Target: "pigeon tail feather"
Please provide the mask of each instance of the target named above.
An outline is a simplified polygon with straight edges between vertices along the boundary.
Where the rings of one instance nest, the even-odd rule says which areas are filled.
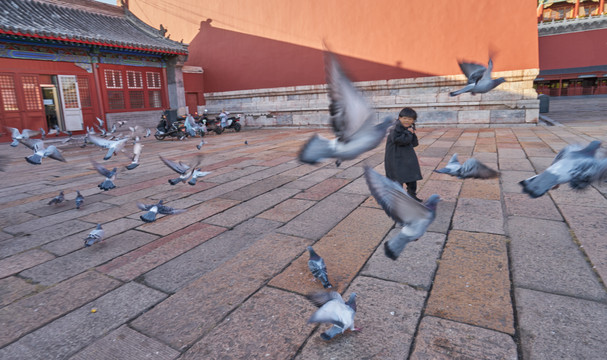
[[[182,179],[181,178],[177,178],[175,179],[170,179],[167,181],[171,184],[169,185],[175,185],[182,181]]]
[[[105,179],[102,183],[98,185],[99,188],[105,191],[107,191],[116,187],[114,183],[110,180]]]
[[[36,165],[40,165],[42,157],[41,156],[37,154],[35,154],[25,157],[26,161],[31,164]]]
[[[141,220],[145,222],[154,222],[156,219],[156,213],[150,211],[145,214],[140,216]]]
[[[136,168],[136,167],[140,165],[137,163],[133,163],[126,166],[127,171],[128,170],[131,170]]]
[[[334,325],[330,329],[325,332],[321,333],[321,338],[326,341],[330,340],[339,334],[342,334],[344,330],[343,329],[339,327]]]
[[[533,198],[537,198],[545,194],[549,190],[555,186],[559,184],[558,176],[546,171],[538,175],[519,182],[519,183],[523,188],[523,192],[528,194]]]
[[[387,257],[393,260],[396,260],[402,252],[408,243],[416,239],[412,239],[412,238],[401,233],[398,234],[398,235],[391,239],[386,242],[384,246],[385,254]]]
[[[330,140],[316,134],[302,147],[302,148],[299,154],[299,161],[310,164],[315,164],[321,161],[326,158],[329,158],[333,156],[335,152],[332,145]]]

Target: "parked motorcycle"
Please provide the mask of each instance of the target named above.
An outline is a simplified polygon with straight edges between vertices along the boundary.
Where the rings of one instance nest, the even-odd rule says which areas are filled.
[[[176,116],[176,112],[172,110],[165,110],[162,115],[156,129],[158,129],[154,135],[157,140],[164,140],[167,136],[171,137],[175,137],[181,140],[187,137],[183,120],[179,121]]]
[[[234,132],[238,132],[241,130],[241,126],[240,121],[241,116],[239,113],[238,115],[229,117],[226,120],[226,126],[224,126],[224,130],[227,129],[232,129],[236,131]]]
[[[205,112],[202,116],[202,117],[199,121],[206,127],[207,131],[208,132],[213,131],[218,135],[222,133],[224,129],[221,127],[220,122],[218,119],[214,118],[209,118],[207,113]]]

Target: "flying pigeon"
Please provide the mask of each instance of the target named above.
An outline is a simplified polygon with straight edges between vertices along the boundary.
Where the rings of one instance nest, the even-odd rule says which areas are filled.
[[[327,269],[324,261],[322,257],[321,257],[313,250],[312,246],[308,246],[307,249],[309,252],[310,257],[308,262],[308,266],[310,270],[315,278],[320,280],[324,288],[333,288],[328,279]]]
[[[41,138],[43,140],[45,140],[46,136],[46,133],[44,129],[42,128],[40,128]]]
[[[127,123],[127,121],[118,121],[117,123],[119,128],[120,127],[121,127]]]
[[[67,131],[66,133],[68,136],[68,137],[62,140],[62,144],[64,144],[72,140],[72,133],[71,131]]]
[[[108,150],[107,154],[105,155],[104,160],[110,159],[113,155],[119,151],[123,150],[124,146],[125,146],[128,139],[126,138],[119,140],[114,141],[110,140],[102,139],[93,135],[89,135],[89,140],[95,145],[99,146]]]
[[[104,231],[101,226],[101,224],[97,224],[96,228],[89,233],[87,237],[84,241],[84,247],[88,247],[98,242],[99,242],[103,241]]]
[[[96,170],[102,175],[106,177],[106,178],[103,182],[98,185],[99,188],[105,191],[107,191],[116,187],[113,181],[116,179],[117,169],[115,166],[112,171],[110,171],[101,165],[95,162],[96,161],[91,161]]]
[[[459,65],[462,71],[466,76],[468,80],[467,85],[463,88],[454,92],[450,92],[450,96],[455,96],[469,91],[473,95],[480,93],[485,93],[491,90],[507,80],[502,77],[492,80],[491,75],[493,64],[491,58],[489,58],[488,67],[476,63],[458,62]]]
[[[300,161],[309,164],[315,164],[327,158],[335,158],[337,167],[344,160],[354,159],[361,154],[374,148],[384,139],[387,129],[394,123],[390,117],[386,117],[381,123],[374,125],[376,116],[373,110],[346,76],[332,53],[325,52],[325,65],[330,101],[329,111],[332,130],[337,138],[330,140],[315,133],[304,145],[298,156]]]
[[[172,207],[164,206],[162,200],[158,200],[160,201],[156,204],[148,205],[137,203],[138,208],[142,210],[148,212],[145,214],[140,216],[141,220],[145,222],[155,222],[157,213],[168,215],[178,214],[187,211],[180,209],[173,209]]]
[[[58,195],[52,199],[48,202],[48,205],[53,205],[58,204],[64,201],[65,200],[64,196],[64,192],[62,191],[60,191],[59,195]]]
[[[212,172],[206,172],[202,171],[199,169],[195,169],[192,173],[191,179],[188,182],[188,184],[194,186],[196,183],[198,178],[206,176],[210,174]]]
[[[148,128],[146,128],[146,133],[144,137],[145,138],[149,137],[150,135],[151,137],[151,130]]]
[[[322,333],[320,337],[324,340],[330,340],[335,336],[343,333],[348,329],[352,331],[360,331],[359,328],[354,327],[354,318],[356,311],[356,293],[351,294],[348,301],[345,303],[340,294],[334,291],[328,292],[319,292],[308,295],[308,299],[313,302],[316,306],[321,307],[309,318],[308,323],[329,323],[334,325],[329,330]]]
[[[456,152],[451,158],[446,167],[435,171],[434,172],[448,174],[454,176],[456,176],[461,179],[468,178],[478,178],[485,179],[498,177],[499,173],[485,165],[475,158],[470,158],[462,164],[459,163]]]
[[[133,147],[133,151],[132,162],[128,165],[126,167],[127,170],[131,170],[139,166],[139,160],[141,153],[143,145],[139,142],[139,137],[136,137],[135,143]]]
[[[195,168],[200,164],[202,156],[197,156],[196,162],[193,166],[189,166],[184,164],[180,161],[177,163],[173,161],[166,159],[159,155],[160,159],[170,168],[181,175],[177,178],[168,180],[171,185],[175,185],[180,182],[185,183],[193,174],[196,169]],[[190,183],[190,185],[196,184],[194,179],[194,183]]]
[[[113,124],[111,128],[110,134],[112,134],[116,132],[117,130],[116,124]]]
[[[66,162],[66,160],[55,146],[51,145],[47,148],[45,148],[43,141],[38,139],[23,139],[18,141],[34,151],[34,154],[25,157],[26,161],[31,164],[36,165],[40,165],[42,158],[48,157],[59,161]]]
[[[203,139],[201,139],[200,143],[196,146],[198,150],[201,150],[202,147],[205,143]]]
[[[435,194],[431,195],[425,203],[418,202],[405,192],[400,184],[389,179],[381,175],[369,167],[365,165],[365,177],[371,193],[384,210],[388,216],[403,226],[399,234],[385,243],[385,255],[395,261],[407,244],[418,239],[425,233],[427,228],[435,218],[437,205],[440,200],[439,195]]]
[[[603,158],[595,156],[602,143],[598,141],[593,141],[585,147],[578,145],[568,145],[559,152],[549,167],[544,172],[519,182],[523,188],[523,192],[529,194],[533,199],[541,196],[551,189],[568,182],[571,188],[577,190],[582,190],[592,183],[602,181],[607,178],[607,158]]]
[[[39,132],[28,129],[23,129],[20,133],[18,129],[11,127],[6,127],[11,133],[12,140],[13,140],[10,146],[14,147],[18,146],[19,142],[19,140],[29,139],[31,137],[38,135]]]
[[[104,121],[103,120],[98,118],[97,116],[96,119],[99,123],[99,127],[102,128],[104,124]]]
[[[75,199],[76,207],[76,209],[80,209],[80,207],[84,201],[84,198],[79,191],[77,191],[77,195]]]

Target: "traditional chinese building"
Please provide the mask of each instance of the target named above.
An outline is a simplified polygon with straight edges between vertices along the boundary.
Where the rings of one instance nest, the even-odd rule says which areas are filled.
[[[129,120],[129,124],[155,127],[163,109],[185,107],[185,100],[181,67],[187,55],[187,45],[165,37],[166,30],[158,30],[144,23],[125,8],[87,0],[2,0],[0,4],[0,128],[9,127],[48,130],[57,124],[61,129],[77,132],[97,124],[95,117],[105,120],[108,127],[119,120]],[[2,141],[8,140],[5,133]]]
[[[604,42],[607,37],[607,17],[604,0],[561,0],[545,1],[538,1],[538,27],[540,72],[534,83],[538,92],[553,96],[595,95],[607,94],[607,47]]]

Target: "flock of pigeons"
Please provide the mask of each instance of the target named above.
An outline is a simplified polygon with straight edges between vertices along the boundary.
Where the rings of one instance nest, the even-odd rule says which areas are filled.
[[[328,139],[316,134],[305,143],[298,154],[298,158],[302,163],[315,164],[332,157],[338,167],[342,161],[353,159],[365,152],[374,149],[383,141],[387,131],[395,122],[390,116],[376,124],[375,112],[345,74],[334,55],[327,51],[325,57],[329,99],[330,122],[336,138]],[[366,165],[364,175],[371,193],[388,216],[402,226],[401,231],[385,243],[385,255],[396,261],[407,244],[420,238],[435,218],[440,196],[434,193],[423,203],[414,200],[400,184],[381,175]],[[540,174],[519,182],[524,192],[536,199],[561,184],[568,183],[574,189],[581,190],[593,183],[606,181],[607,177],[607,158],[597,151],[601,144],[598,140],[586,146],[570,145],[559,152],[550,167]],[[356,310],[356,293],[351,294],[347,302],[335,291],[311,293],[308,297],[319,308],[309,319],[309,323],[330,323],[332,327],[321,334],[322,339],[329,340],[347,330],[358,331],[354,326],[354,317]],[[492,79],[491,74],[493,64],[490,58],[487,66],[462,62],[458,64],[468,80],[466,87],[449,94],[454,96],[467,92],[474,94],[488,92],[503,82],[504,78]],[[97,137],[92,129],[88,130],[84,141],[108,150],[103,160],[107,160],[124,149],[129,140],[134,139],[132,161],[125,169],[132,170],[138,166],[142,147],[136,128],[131,128],[130,136],[118,136],[108,139]],[[45,147],[42,140],[30,139],[39,132],[9,128],[13,139],[12,147],[21,143],[33,150],[34,154],[25,158],[29,163],[39,165],[46,156],[59,161],[66,161],[55,146]],[[462,178],[496,178],[500,173],[471,157],[463,163],[458,162],[457,154],[453,154],[446,167],[434,171]],[[172,185],[186,182],[193,187],[198,179],[209,174],[199,168],[202,157],[198,155],[190,165],[174,161],[158,156],[163,163],[178,174],[177,178],[167,180]],[[332,288],[323,258],[308,245],[309,258],[308,266],[313,276],[320,281],[325,289]],[[139,217],[145,222],[154,222],[158,214],[170,215],[185,212],[164,205],[161,199],[157,204],[137,204],[138,208],[147,212]],[[118,171],[116,167],[110,170],[91,159],[93,166],[106,179],[97,186],[107,192],[116,187],[114,183]],[[85,246],[90,246],[103,240],[104,232],[100,223],[84,240]],[[194,135],[200,131],[195,124],[186,122],[186,130]],[[62,192],[48,203],[49,205],[59,204],[65,200]],[[79,191],[75,201],[78,209],[83,203],[84,199]],[[104,137],[108,135],[103,129],[103,121],[99,119],[100,125],[98,129]],[[117,132],[115,124],[110,134]],[[145,138],[151,133],[148,128]]]

